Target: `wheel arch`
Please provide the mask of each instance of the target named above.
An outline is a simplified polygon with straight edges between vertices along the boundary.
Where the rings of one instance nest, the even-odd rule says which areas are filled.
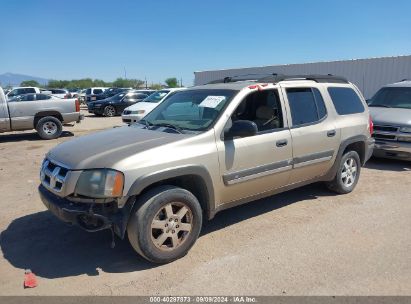
[[[366,161],[366,151],[368,138],[364,135],[358,135],[346,139],[343,141],[341,143],[336,156],[334,164],[324,178],[324,180],[328,181],[333,179],[337,171],[342,157],[346,152],[350,151],[354,151],[358,153],[361,161],[361,165],[364,165]]]
[[[50,116],[53,117],[57,118],[62,124],[64,120],[60,112],[56,111],[40,111],[42,112],[38,112],[34,115],[33,126],[35,128],[36,128],[38,121],[42,118]]]
[[[128,191],[127,196],[131,198],[127,202],[125,207],[130,213],[134,206],[136,200],[135,197],[143,194],[157,186],[166,185],[171,185],[183,188],[193,193],[199,201],[202,208],[207,217],[211,219],[215,206],[214,189],[211,177],[207,169],[203,166],[193,165],[163,170],[144,175],[135,180]]]

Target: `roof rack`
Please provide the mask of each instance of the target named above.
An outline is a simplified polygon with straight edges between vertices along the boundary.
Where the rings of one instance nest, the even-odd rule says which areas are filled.
[[[224,83],[228,83],[242,81],[253,81],[260,82],[277,83],[281,81],[302,80],[310,80],[314,81],[318,83],[348,83],[348,81],[345,77],[335,76],[331,74],[323,75],[288,75],[273,73],[271,74],[267,74],[263,77],[249,77],[252,75],[262,75],[260,74],[252,74],[226,77],[222,79],[209,82],[208,84]]]

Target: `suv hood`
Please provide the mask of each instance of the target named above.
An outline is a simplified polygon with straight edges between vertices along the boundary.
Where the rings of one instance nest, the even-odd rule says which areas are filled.
[[[400,126],[411,126],[411,109],[397,108],[372,107],[369,107],[370,112],[372,119],[375,124],[397,125]]]
[[[178,141],[193,136],[186,134],[177,134],[126,126],[111,129],[96,133],[79,137],[60,144],[51,150],[47,155],[50,159],[60,163],[71,169],[115,168],[115,164],[127,157],[159,146]]]

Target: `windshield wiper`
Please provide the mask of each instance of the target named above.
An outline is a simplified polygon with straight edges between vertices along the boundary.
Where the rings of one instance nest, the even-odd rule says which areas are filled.
[[[372,107],[380,107],[393,108],[391,106],[382,104],[370,104],[367,106]]]
[[[181,134],[183,134],[184,133],[182,129],[183,128],[178,127],[178,126],[166,123],[158,123],[156,124],[151,124],[151,126],[154,126],[165,127],[173,129],[177,131]]]
[[[153,124],[147,120],[145,120],[143,119],[138,122],[141,124],[145,123],[144,124],[147,130],[148,128],[149,130],[150,126],[153,126]]]

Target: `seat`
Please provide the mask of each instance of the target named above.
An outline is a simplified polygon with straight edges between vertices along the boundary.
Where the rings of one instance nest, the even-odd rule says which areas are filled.
[[[263,106],[258,107],[256,111],[256,118],[254,121],[257,125],[258,126],[258,130],[261,131],[278,128],[280,127],[280,125],[278,117],[278,110],[265,105],[261,105]]]

